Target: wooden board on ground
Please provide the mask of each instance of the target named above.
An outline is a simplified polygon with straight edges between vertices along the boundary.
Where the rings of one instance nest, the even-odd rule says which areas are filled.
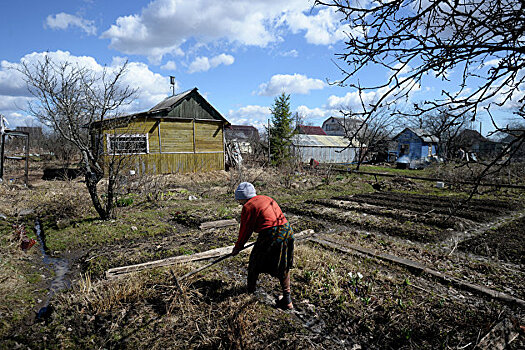
[[[111,279],[123,275],[151,268],[175,265],[176,264],[209,259],[216,258],[229,254],[234,246],[232,244],[231,246],[223,247],[210,250],[203,252],[190,255],[177,256],[149,262],[121,267],[112,268],[106,271],[106,278]],[[300,237],[313,234],[315,230],[308,229],[295,234],[296,239]],[[248,248],[241,252],[246,252],[250,251],[252,247]]]
[[[472,292],[517,305],[525,309],[525,300],[515,297],[505,293],[494,290],[465,281],[460,280],[451,276],[429,268],[418,262],[384,253],[377,252],[369,249],[353,245],[342,245],[338,242],[331,241],[326,237],[323,238],[312,238],[311,241],[326,247],[340,251],[344,253],[353,254],[357,253],[359,255],[370,256],[382,260],[397,264],[405,267],[409,270],[419,273],[425,273],[430,275],[447,284],[451,284],[459,288]]]
[[[239,223],[234,219],[231,219],[227,220],[222,220],[207,222],[202,223],[199,228],[202,230],[213,228],[217,228],[231,226],[236,225]]]

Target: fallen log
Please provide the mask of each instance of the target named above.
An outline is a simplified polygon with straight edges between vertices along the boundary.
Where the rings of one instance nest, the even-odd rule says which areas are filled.
[[[352,245],[344,245],[324,239],[316,238],[311,238],[310,240],[323,246],[349,254],[354,254],[370,256],[382,260],[404,266],[406,268],[416,273],[425,273],[430,275],[443,283],[451,284],[461,289],[483,295],[525,308],[525,301],[502,292],[497,291],[465,281],[463,281],[430,268],[418,262],[384,253],[376,252],[372,250]]]
[[[230,219],[228,220],[222,220],[207,222],[202,223],[199,228],[202,230],[204,230],[212,228],[217,228],[236,225],[239,223],[234,219]]]
[[[111,279],[123,275],[147,269],[159,267],[170,266],[177,264],[210,259],[213,258],[217,258],[231,253],[234,246],[232,244],[231,246],[223,247],[210,250],[190,255],[177,256],[144,263],[112,268],[107,270],[105,274],[107,279]],[[302,236],[313,234],[315,230],[309,229],[295,234],[296,239]],[[251,251],[252,247],[247,248],[243,252]]]

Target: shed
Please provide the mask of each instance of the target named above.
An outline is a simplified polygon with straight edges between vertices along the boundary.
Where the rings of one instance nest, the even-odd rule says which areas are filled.
[[[406,159],[410,165],[410,167],[414,167],[424,162],[429,161],[437,155],[438,138],[422,129],[410,128],[406,128],[393,138],[393,140],[397,141],[397,151],[398,161],[401,159]]]
[[[259,142],[259,135],[258,131],[255,127],[247,125],[230,125],[225,128],[225,137],[227,142],[235,142],[239,147],[240,153],[253,153],[254,149],[253,144]]]
[[[350,163],[355,160],[359,150],[359,146],[355,142],[348,148],[349,140],[341,136],[315,135],[297,134],[292,137],[292,144],[293,154],[297,156],[302,162],[308,162],[313,159],[321,163]]]
[[[225,168],[225,154],[224,127],[230,124],[195,88],[167,98],[149,110],[134,114],[91,123],[89,127],[93,140],[93,144],[97,144],[104,151],[104,159],[107,165],[110,159],[125,159],[125,167],[142,174],[161,174],[221,170]],[[103,135],[97,141],[97,135]]]

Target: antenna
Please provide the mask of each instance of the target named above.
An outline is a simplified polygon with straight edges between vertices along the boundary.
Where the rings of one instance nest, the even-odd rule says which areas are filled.
[[[172,87],[172,93],[174,97],[175,94],[175,76],[170,76],[170,83]]]

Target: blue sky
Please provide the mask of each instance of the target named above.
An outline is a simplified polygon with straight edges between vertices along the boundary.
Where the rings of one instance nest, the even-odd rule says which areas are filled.
[[[40,59],[46,53],[54,58],[74,61],[95,68],[102,66],[115,67],[126,59],[130,62],[128,73],[123,82],[139,89],[139,97],[126,109],[129,113],[147,110],[170,94],[169,75],[176,76],[176,91],[180,92],[196,87],[232,124],[248,124],[261,128],[270,116],[269,108],[278,94],[283,91],[291,95],[291,108],[302,116],[307,124],[318,125],[331,116],[337,116],[340,108],[358,108],[359,102],[356,91],[326,83],[342,78],[341,73],[332,61],[336,59],[335,54],[343,51],[345,34],[350,28],[341,23],[337,13],[330,9],[320,7],[312,8],[313,0],[230,0],[226,1],[206,0],[56,0],[50,1],[21,0],[2,2],[0,16],[1,51],[0,56],[0,113],[7,117],[10,127],[31,124],[33,119],[23,111],[30,98],[18,73],[10,68],[23,60],[30,61]],[[440,83],[430,80],[410,96],[411,101],[428,99],[441,90]],[[387,72],[374,67],[358,77],[364,82],[376,82],[386,78]],[[368,96],[371,101],[377,94],[373,91]]]

